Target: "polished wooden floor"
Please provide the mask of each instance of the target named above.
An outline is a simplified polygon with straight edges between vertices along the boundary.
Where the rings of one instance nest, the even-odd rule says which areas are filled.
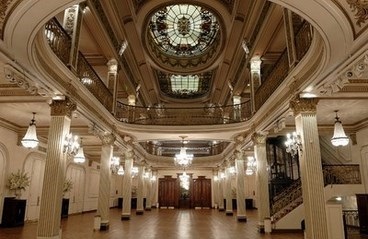
[[[87,213],[76,215],[71,215],[66,219],[62,219],[62,239],[86,239],[90,238],[99,239],[116,239],[120,238],[143,239],[148,239],[152,238],[159,239],[232,239],[240,238],[245,239],[300,239],[304,238],[302,232],[281,232],[269,234],[261,234],[257,232],[256,210],[250,210],[247,212],[248,222],[237,222],[236,216],[226,216],[225,213],[210,209],[204,210],[180,210],[156,209],[144,212],[144,215],[137,215],[133,212],[130,221],[120,221],[121,209],[111,209],[110,214],[110,227],[108,231],[93,231],[93,223],[95,213]],[[37,223],[27,223],[23,226],[14,228],[0,228],[0,239],[36,239]]]

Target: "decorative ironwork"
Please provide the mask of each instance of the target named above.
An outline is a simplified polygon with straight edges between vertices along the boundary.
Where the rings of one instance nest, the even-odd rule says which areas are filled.
[[[287,51],[285,50],[282,54],[279,59],[275,64],[273,69],[269,73],[268,75],[263,75],[263,79],[264,81],[260,87],[257,90],[255,94],[255,107],[258,111],[261,107],[269,98],[276,90],[286,77],[288,74],[289,67]]]
[[[334,184],[361,184],[361,177],[359,165],[352,165],[345,164],[341,165],[323,165],[323,169],[324,183],[325,185]]]
[[[131,106],[118,102],[117,107],[116,118],[122,122],[133,124],[152,125],[205,125],[222,124],[242,122],[248,120],[251,116],[250,105],[250,101],[240,104],[240,107],[234,107],[234,105],[221,106],[215,105],[207,105],[204,107],[182,108],[168,108],[166,107],[158,112],[155,107],[149,107]]]
[[[71,47],[71,38],[55,18],[53,18],[45,24],[45,35],[50,47],[60,60],[67,66],[69,62],[69,58],[71,53],[70,51]]]
[[[298,31],[295,36],[295,40],[296,56],[297,60],[300,61],[302,59],[309,49],[310,46],[313,38],[313,29],[311,25],[306,21],[305,20],[303,24],[301,27]]]
[[[271,206],[271,215],[273,215],[274,220],[280,218],[287,213],[302,203],[302,192],[301,181],[302,180],[298,179],[291,185],[286,189],[272,199]],[[282,209],[287,209],[285,210]]]
[[[360,226],[358,212],[358,210],[343,210],[342,212],[343,214],[345,225],[349,227],[354,227],[359,228]]]

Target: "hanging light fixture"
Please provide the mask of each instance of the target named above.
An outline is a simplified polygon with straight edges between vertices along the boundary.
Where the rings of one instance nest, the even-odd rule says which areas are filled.
[[[291,154],[292,157],[296,156],[298,153],[298,149],[301,153],[302,151],[302,145],[300,135],[299,135],[295,132],[291,133],[293,134],[287,134],[287,139],[285,143],[286,147],[286,152]]]
[[[86,159],[85,158],[84,151],[82,145],[82,138],[80,141],[79,147],[77,153],[74,157],[74,162],[77,163],[84,163]]]
[[[113,174],[117,174],[120,168],[120,158],[115,156],[111,158],[110,163],[111,161],[110,166],[110,168]]]
[[[247,159],[247,168],[245,172],[247,176],[253,175],[256,170],[257,166],[257,164],[255,158],[252,156],[248,156]]]
[[[336,115],[335,119],[334,128],[334,133],[332,139],[331,137],[331,142],[333,146],[337,147],[340,146],[344,146],[348,145],[349,141],[349,137],[347,137],[345,133],[341,122],[337,114],[338,110],[335,110]]]
[[[187,190],[189,190],[190,183],[189,180],[190,176],[184,171],[182,175],[179,176],[180,182],[180,186]]]
[[[21,141],[22,145],[27,148],[34,148],[38,146],[39,141],[37,137],[35,119],[35,112],[33,112],[33,117],[25,135]]]
[[[193,154],[187,154],[186,149],[186,147],[184,147],[185,141],[183,140],[187,137],[185,136],[180,136],[182,139],[182,146],[180,150],[179,154],[175,154],[175,158],[174,159],[175,165],[185,168],[185,167],[189,167],[192,163],[193,158]]]
[[[85,71],[82,76],[81,80],[82,84],[87,85],[91,85],[93,81],[92,80],[89,75],[87,71]]]
[[[117,174],[121,176],[124,175],[125,171],[124,173],[124,169],[122,165],[120,165],[118,170],[117,173]]]

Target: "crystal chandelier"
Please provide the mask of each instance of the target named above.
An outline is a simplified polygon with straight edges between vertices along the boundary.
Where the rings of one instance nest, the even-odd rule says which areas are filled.
[[[192,163],[193,158],[193,154],[187,154],[186,149],[184,146],[185,141],[183,140],[187,137],[185,136],[180,136],[182,139],[182,144],[183,144],[180,150],[180,152],[179,154],[175,154],[175,158],[174,159],[175,165],[185,168],[185,167],[189,167]]]
[[[111,161],[110,168],[113,174],[117,174],[120,169],[120,158],[115,156],[111,158]]]
[[[292,158],[293,157],[298,154],[298,151],[299,149],[301,153],[302,151],[302,145],[300,137],[296,132],[291,133],[293,134],[287,134],[287,139],[285,143],[286,147],[286,152],[291,154]]]
[[[77,163],[84,163],[86,159],[85,158],[84,151],[82,145],[82,138],[80,141],[79,148],[76,155],[74,157],[74,162]]]
[[[79,140],[77,135],[73,136],[72,133],[71,133],[66,136],[65,137],[64,144],[63,153],[65,153],[71,156],[76,156],[79,151],[80,145]]]
[[[247,159],[247,168],[245,173],[249,176],[254,174],[253,173],[256,171],[257,166],[255,158],[252,156],[248,156]]]
[[[33,117],[25,135],[21,141],[22,145],[27,148],[34,148],[38,146],[39,141],[37,137],[35,119],[35,112],[33,112]]]
[[[179,176],[180,182],[180,186],[185,189],[188,190],[189,190],[190,183],[189,180],[190,176],[186,174],[185,170],[182,175]]]
[[[349,137],[347,137],[345,133],[341,122],[337,114],[338,111],[336,110],[335,112],[336,114],[334,128],[334,134],[331,140],[332,145],[336,147],[340,146],[344,146],[348,145],[349,141]]]

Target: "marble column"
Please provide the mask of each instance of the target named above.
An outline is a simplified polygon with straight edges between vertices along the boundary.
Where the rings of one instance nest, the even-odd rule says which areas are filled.
[[[108,134],[104,134],[98,135],[102,143],[100,166],[99,196],[98,199],[97,215],[101,216],[100,230],[108,230],[109,226],[109,219],[110,199],[111,177],[111,171],[110,169],[111,159],[113,155],[113,145],[115,141],[115,136],[112,134],[106,133]]]
[[[256,197],[258,208],[257,212],[258,216],[258,226],[259,232],[264,232],[264,222],[265,218],[270,218],[269,190],[269,180],[267,168],[266,142],[266,136],[258,133],[252,134],[252,140],[254,144],[254,153],[255,159],[257,163],[256,174],[256,193],[257,191]]]
[[[251,92],[251,106],[252,114],[254,114],[257,110],[257,108],[255,100],[255,93],[260,86],[261,84],[261,62],[262,62],[259,56],[255,56],[257,57],[253,57],[250,61],[251,71],[251,78],[250,82]]]
[[[117,87],[118,81],[117,79],[118,75],[118,63],[116,59],[110,59],[107,64],[108,70],[107,78],[108,80],[108,88],[113,95],[112,109],[108,109],[110,110],[112,114],[115,114],[116,113],[117,95],[118,91]]]
[[[122,211],[121,220],[129,220],[131,215],[131,205],[132,191],[131,193],[132,185],[132,177],[133,157],[133,152],[128,150],[125,154],[125,171],[123,179],[123,200]]]
[[[64,144],[65,138],[69,133],[72,111],[76,110],[76,105],[67,98],[64,100],[56,101],[52,101],[51,105],[51,117],[48,135],[48,139],[45,164],[44,178],[43,183],[39,218],[37,232],[37,239],[56,239],[61,238],[60,231],[61,233],[60,222],[64,180],[66,171],[66,166],[67,156],[64,152]]]
[[[224,198],[224,191],[225,177],[224,172],[219,172],[218,179],[219,177],[219,195],[218,193],[219,197],[219,211],[225,211]]]
[[[232,174],[230,168],[231,167],[227,167],[225,171],[225,188],[224,186],[226,201],[226,215],[231,216],[233,215],[232,195],[232,184],[231,186]]]
[[[219,204],[219,182],[218,171],[215,171],[214,169],[213,174],[212,181],[213,195],[214,201],[213,199],[214,204],[214,208],[217,209]]]
[[[71,39],[71,46],[69,60],[69,65],[71,69],[72,70],[76,72],[79,47],[80,34],[83,16],[83,10],[85,6],[85,4],[81,4],[79,5],[74,5],[68,8],[64,11],[64,16],[63,27]]]
[[[239,151],[238,150],[235,154],[236,158],[235,160],[236,166],[236,170],[237,174],[236,174],[237,194],[237,220],[240,221],[247,221],[245,203],[245,170],[244,166],[245,162],[244,163],[243,153]]]
[[[158,175],[157,171],[153,171],[152,174],[153,179],[151,189],[151,203],[152,207],[158,208]]]
[[[137,204],[136,215],[143,215],[144,211],[144,201],[143,197],[144,181],[144,166],[139,166],[138,169],[138,174],[137,181],[138,179],[137,197]]]
[[[146,175],[149,176],[145,178],[146,197],[146,201],[145,210],[147,211],[151,211],[152,200],[151,199],[152,183],[152,174],[151,170],[148,170],[148,174]]]
[[[305,218],[306,238],[328,239],[328,234],[326,213],[324,193],[324,183],[319,138],[316,114],[318,99],[314,98],[296,98],[290,102],[290,107],[294,112],[296,128],[296,133],[300,136],[301,144],[299,148],[299,155],[303,202],[305,210]]]

